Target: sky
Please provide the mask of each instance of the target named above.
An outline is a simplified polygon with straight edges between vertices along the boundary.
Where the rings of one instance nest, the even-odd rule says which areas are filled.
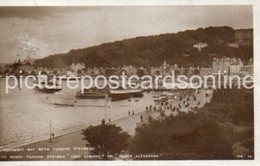
[[[248,28],[253,28],[253,12],[252,6],[146,6],[110,7],[105,7],[0,7],[0,63],[11,63],[28,58],[34,59],[41,58],[51,55],[61,53],[66,53],[72,49],[83,48],[108,42],[141,36],[157,35],[167,33],[173,33],[190,29],[204,28],[210,26],[229,26],[235,29]]]

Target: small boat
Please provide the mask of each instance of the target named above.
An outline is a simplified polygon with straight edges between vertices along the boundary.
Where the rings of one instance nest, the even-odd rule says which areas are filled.
[[[35,88],[34,89],[41,92],[48,93],[54,93],[59,91],[62,90],[61,86],[54,81],[52,80],[48,80],[48,77],[46,76],[44,77],[43,75],[41,78],[41,82],[36,81],[34,82],[35,86]]]
[[[75,80],[79,80],[82,78],[78,76],[72,76],[72,77],[64,75],[62,75],[55,78],[58,80],[60,79],[63,80],[72,80],[70,81]]]
[[[154,102],[161,102],[161,100],[159,99],[154,99]]]
[[[79,91],[76,94],[76,98],[81,99],[105,99],[107,95],[106,91],[105,90],[91,89],[84,89],[83,92]]]
[[[54,93],[59,91],[63,89],[57,85],[52,86],[54,85],[50,83],[48,83],[47,87],[46,85],[41,83],[41,85],[36,85],[34,89],[41,92],[48,93]]]
[[[101,94],[93,92],[86,92],[84,93],[77,93],[76,96],[77,99],[104,99],[106,96],[106,94]]]
[[[109,97],[110,95],[112,101],[121,100],[128,99],[134,97],[142,97],[143,95],[143,91],[139,89],[117,89],[115,90],[111,90],[109,94]]]
[[[168,100],[167,96],[165,95],[160,95],[160,99],[161,101],[165,101]]]
[[[74,107],[74,104],[70,104],[62,103],[56,103],[55,101],[54,105],[57,106],[61,106],[70,107]]]
[[[156,99],[161,97],[158,95],[153,95],[153,98],[157,98]]]

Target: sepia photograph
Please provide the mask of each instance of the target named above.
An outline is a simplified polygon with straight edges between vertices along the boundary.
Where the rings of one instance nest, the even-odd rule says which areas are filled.
[[[124,160],[129,161],[158,160],[255,160],[255,154],[254,69],[254,46],[253,5],[184,5],[150,6],[141,6],[0,6],[0,162],[21,161],[85,161]]]

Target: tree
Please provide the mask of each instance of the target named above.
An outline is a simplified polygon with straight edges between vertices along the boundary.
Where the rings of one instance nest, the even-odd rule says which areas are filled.
[[[140,69],[137,70],[137,74],[140,78],[141,77],[144,75],[144,70]]]
[[[105,72],[106,76],[110,76],[114,74],[116,72],[112,69],[109,68],[105,70]]]
[[[82,75],[83,71],[82,73],[82,70],[77,70],[77,75]]]
[[[149,66],[147,69],[147,74],[149,74],[150,76],[151,72],[151,68]]]
[[[25,76],[29,74],[24,70],[18,70],[17,72],[21,75]]]
[[[175,74],[175,76],[181,75],[179,74],[181,73],[180,70],[174,70]]]
[[[91,72],[91,74],[93,77],[95,73],[94,68]]]
[[[187,76],[188,76],[189,72],[189,69],[185,68],[187,69],[184,69],[184,73],[183,74]]]
[[[5,69],[3,73],[5,75],[9,73],[9,70],[7,69]]]
[[[165,154],[160,156],[160,159],[218,159],[231,158],[231,146],[225,138],[221,134],[221,128],[218,123],[211,120],[206,120],[203,114],[186,113],[182,113],[176,117],[173,116],[167,117],[163,120],[152,120],[148,123],[137,127],[135,136],[131,139],[129,149],[131,153],[136,154]],[[189,154],[195,154],[190,156]]]
[[[201,72],[197,69],[194,70],[194,75],[199,75],[200,73]]]
[[[191,112],[187,113],[179,113],[177,117],[171,116],[160,119],[153,119],[148,122],[141,125],[136,128],[135,136],[131,139],[129,149],[132,154],[162,154],[159,159],[232,159],[236,158],[238,154],[242,154],[246,152],[254,157],[254,97],[252,89],[232,89],[219,89],[213,93],[213,96],[210,103],[205,104],[202,108],[196,108],[196,113]],[[238,127],[245,130],[237,130]]]
[[[251,58],[253,58],[253,40],[252,29],[244,30],[242,32],[238,30],[234,30],[230,27],[210,27],[206,28],[202,28],[195,30],[187,30],[187,31],[169,34],[163,34],[154,36],[140,37],[109,43],[105,43],[98,46],[81,49],[75,49],[65,54],[58,54],[41,59],[35,60],[34,65],[36,67],[58,67],[69,66],[73,63],[82,62],[89,67],[101,67],[122,66],[131,64],[136,67],[147,66],[147,65],[156,67],[160,66],[162,61],[166,58],[170,63],[178,63],[178,65],[186,67],[193,65],[194,66],[208,66],[210,62],[209,60],[210,54],[214,54],[216,58],[221,58],[224,56],[229,56],[233,54],[237,57],[246,62]],[[237,49],[231,48],[225,44],[236,41],[235,34],[238,32],[244,34],[249,37],[245,40],[241,38],[243,46],[242,45]],[[200,42],[207,43],[207,47],[203,48],[201,52],[197,52],[193,45]],[[180,55],[190,55],[188,56],[178,56]]]
[[[34,75],[35,76],[36,75],[35,71],[31,71],[30,75]]]
[[[108,155],[113,155],[118,154],[124,149],[128,146],[128,140],[131,136],[127,133],[122,131],[122,128],[111,124],[106,124],[102,124],[97,126],[91,126],[87,128],[84,132],[85,138],[88,142],[94,149],[92,152],[93,154],[97,154],[101,155],[103,159],[108,159]]]
[[[53,73],[55,75],[59,74],[58,73],[57,70],[54,70]]]

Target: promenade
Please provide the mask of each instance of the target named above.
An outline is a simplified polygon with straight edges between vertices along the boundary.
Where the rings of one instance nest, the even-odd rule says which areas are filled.
[[[84,139],[84,135],[82,134],[82,130],[76,131],[71,133],[56,137],[51,142],[48,140],[46,140],[34,143],[17,148],[14,148],[19,150],[24,149],[19,152],[0,152],[0,155],[5,154],[10,161],[9,157],[13,155],[14,158],[10,160],[68,160],[76,160],[78,156],[79,158],[83,155],[89,154],[89,149],[86,148],[87,141]],[[134,135],[136,125],[141,122],[141,114],[145,120],[151,113],[151,112],[142,111],[133,115],[127,116],[110,122],[110,123],[121,127],[125,131],[129,133],[130,135]],[[15,157],[20,157],[24,157],[22,158],[15,159]],[[0,159],[3,160],[5,159]]]

